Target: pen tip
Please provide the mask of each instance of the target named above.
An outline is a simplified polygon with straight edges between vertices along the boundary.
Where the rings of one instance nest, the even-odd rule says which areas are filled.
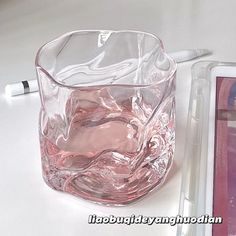
[[[197,53],[199,57],[202,56],[208,55],[212,54],[212,51],[207,49],[197,49]]]

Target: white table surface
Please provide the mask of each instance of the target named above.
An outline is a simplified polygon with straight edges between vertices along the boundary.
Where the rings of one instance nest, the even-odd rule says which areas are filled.
[[[176,115],[177,121],[175,163],[166,182],[160,190],[156,191],[137,203],[124,207],[103,207],[50,189],[42,180],[38,136],[38,114],[40,103],[37,93],[8,99],[4,98],[4,86],[8,83],[28,79],[35,78],[34,60],[37,49],[44,43],[65,32],[78,29],[131,29],[151,32],[159,36],[163,41],[167,51],[172,51],[189,48],[207,48],[213,50],[213,55],[203,58],[225,61],[236,61],[236,0],[219,1],[211,0],[98,0],[63,0],[59,1],[35,0],[0,0],[0,235],[9,236],[64,236],[93,235],[102,236],[117,235],[127,236],[156,235],[160,236],[175,235],[176,228],[166,225],[130,225],[88,225],[88,218],[89,214],[124,216],[133,214],[149,216],[175,216],[178,212],[178,206],[181,177],[180,169],[184,150],[185,130],[191,79],[190,70],[191,66],[196,60],[179,65],[177,76],[177,89],[176,93],[177,109]]]

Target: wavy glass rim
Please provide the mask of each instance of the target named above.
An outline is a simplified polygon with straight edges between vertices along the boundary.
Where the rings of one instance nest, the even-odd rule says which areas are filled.
[[[53,43],[57,41],[58,40],[70,35],[84,33],[99,33],[103,32],[116,33],[128,33],[141,34],[152,37],[153,38],[160,44],[160,47],[163,53],[173,65],[173,67],[168,75],[165,80],[167,80],[167,81],[175,75],[177,68],[177,64],[165,51],[163,45],[162,40],[155,35],[151,33],[143,31],[127,30],[74,30],[76,31],[71,31],[61,35],[47,42],[40,47],[37,52],[35,60],[35,66],[36,68],[41,70],[51,81],[61,87],[63,87],[73,89],[97,88],[108,87],[150,87],[156,84],[157,83],[137,84],[112,84],[90,85],[82,86],[78,85],[74,86],[75,85],[68,85],[61,83],[55,78],[51,76],[49,72],[41,66],[39,62],[41,54],[44,49],[47,49],[48,45]]]

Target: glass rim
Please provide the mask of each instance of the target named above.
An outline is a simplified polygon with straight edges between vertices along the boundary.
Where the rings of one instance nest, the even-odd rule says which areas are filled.
[[[54,83],[58,86],[67,88],[72,89],[82,89],[110,87],[130,87],[134,88],[135,87],[139,88],[150,87],[156,84],[157,83],[137,84],[108,84],[92,85],[80,86],[69,85],[61,83],[55,78],[45,69],[41,66],[39,62],[42,51],[48,47],[48,45],[53,43],[57,41],[58,40],[70,35],[82,33],[99,33],[103,32],[118,33],[125,33],[142,34],[151,37],[157,41],[159,43],[163,53],[173,65],[173,67],[168,75],[165,80],[167,81],[172,78],[175,74],[177,70],[177,64],[174,59],[169,56],[164,49],[163,44],[161,39],[155,35],[151,33],[143,31],[129,30],[102,30],[96,29],[94,30],[76,30],[65,33],[47,42],[41,46],[38,50],[36,54],[35,63],[35,67],[40,70]]]

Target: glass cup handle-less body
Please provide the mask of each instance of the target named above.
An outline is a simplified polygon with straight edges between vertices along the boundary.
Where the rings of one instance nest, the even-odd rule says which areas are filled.
[[[39,127],[43,176],[47,184],[54,189],[66,192],[92,201],[106,204],[121,205],[131,202],[145,195],[155,187],[162,184],[170,168],[173,156],[175,139],[175,101],[174,97],[176,64],[164,51],[161,41],[156,37],[148,33],[129,31],[76,31],[64,35],[44,45],[38,52],[36,59],[36,66],[41,102],[41,107],[39,121]]]

